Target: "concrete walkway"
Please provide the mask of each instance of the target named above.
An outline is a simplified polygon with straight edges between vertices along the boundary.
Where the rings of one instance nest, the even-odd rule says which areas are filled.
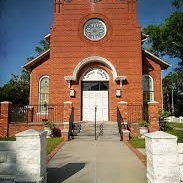
[[[119,141],[99,140],[98,141],[90,140],[91,141],[77,139],[67,142],[48,164],[48,183],[62,183],[60,182],[69,183],[147,183],[146,178],[146,169],[144,165],[140,161],[128,148],[125,144]]]

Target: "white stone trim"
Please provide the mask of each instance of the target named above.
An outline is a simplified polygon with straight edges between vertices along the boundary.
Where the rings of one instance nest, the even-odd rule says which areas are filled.
[[[68,133],[70,131],[68,129],[65,129],[61,130],[61,133]]]
[[[65,101],[64,104],[72,104],[72,102],[70,101]]]
[[[103,69],[98,68],[94,67],[90,67],[92,68],[87,69],[84,73],[81,78],[82,78],[82,81],[109,81],[110,79],[109,74]]]
[[[128,102],[123,101],[119,101],[121,102],[118,102],[118,104],[126,104],[127,106]]]
[[[128,130],[122,130],[123,133],[130,133],[130,131]]]
[[[0,102],[2,104],[12,104],[12,102],[8,101],[2,101],[4,102]]]
[[[115,80],[117,80],[118,77],[117,72],[115,68],[111,62],[104,58],[99,56],[93,56],[86,58],[81,61],[75,68],[72,76],[68,76],[64,77],[66,81],[72,80],[73,81],[77,81],[78,78],[77,77],[80,70],[86,65],[90,63],[96,62],[101,63],[105,65],[110,69],[112,70],[113,78]]]
[[[17,135],[14,136],[19,137],[23,137],[34,136],[38,136],[36,137],[40,136],[45,135],[48,133],[46,131],[42,130],[43,131],[39,131],[32,129],[30,129],[25,131],[15,134]]]
[[[152,101],[147,103],[149,104],[147,105],[152,104],[158,104],[160,103],[156,101]]]
[[[69,125],[69,122],[63,122],[63,125]]]

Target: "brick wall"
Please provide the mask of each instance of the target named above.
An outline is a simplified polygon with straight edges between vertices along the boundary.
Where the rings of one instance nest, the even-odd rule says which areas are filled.
[[[154,100],[158,102],[159,102],[159,110],[163,109],[162,108],[162,92],[161,81],[162,83],[161,74],[161,69],[160,65],[156,63],[150,59],[148,58],[144,55],[143,56],[143,74],[148,74],[153,78],[154,84]]]
[[[110,111],[109,120],[116,121],[116,111],[117,103],[121,101],[125,101],[129,104],[135,104],[142,105],[143,101],[142,80],[142,74],[149,72],[155,80],[155,99],[161,104],[161,93],[160,74],[161,70],[159,66],[147,58],[146,57],[142,64],[141,41],[141,30],[138,23],[136,1],[134,0],[117,1],[111,0],[104,0],[97,3],[91,3],[90,1],[82,0],[67,2],[63,1],[60,5],[59,1],[55,4],[54,21],[51,29],[50,52],[50,57],[45,58],[34,67],[31,78],[31,104],[37,104],[38,100],[38,88],[40,76],[48,75],[50,80],[49,94],[49,104],[62,104],[66,101],[72,101],[75,111],[75,121],[80,121],[82,108],[81,97],[81,77],[85,69],[92,67],[99,67],[104,69],[110,76],[109,89],[109,109]],[[74,68],[78,65],[81,60],[93,56],[99,56],[108,60],[113,64],[117,71],[118,75],[126,76],[127,80],[122,89],[122,98],[116,98],[115,94],[115,90],[120,88],[119,83],[113,80],[112,71],[102,64],[95,62],[81,69],[77,82],[72,83],[72,88],[76,91],[76,95],[73,99],[69,95],[69,89],[64,77],[73,74]],[[105,22],[108,30],[105,38],[96,42],[92,42],[86,39],[83,34],[83,25],[89,18],[100,18]],[[149,70],[149,66],[149,62],[151,66],[151,70]]]
[[[15,134],[16,134],[23,131],[30,129],[39,130],[43,130],[44,128],[43,124],[24,124],[20,123],[22,124],[9,124],[9,129],[8,136],[11,137],[15,136]]]

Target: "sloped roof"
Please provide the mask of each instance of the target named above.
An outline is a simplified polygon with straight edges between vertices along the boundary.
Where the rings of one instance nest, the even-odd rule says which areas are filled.
[[[155,62],[161,66],[162,70],[165,69],[166,69],[172,65],[170,64],[166,61],[160,58],[147,50],[143,49],[142,48],[142,53],[146,56],[151,59]]]
[[[21,66],[27,70],[31,70],[31,67],[35,64],[37,63],[42,59],[50,54],[50,49],[46,50],[48,51],[43,52],[43,53],[32,60],[24,64],[25,65]]]

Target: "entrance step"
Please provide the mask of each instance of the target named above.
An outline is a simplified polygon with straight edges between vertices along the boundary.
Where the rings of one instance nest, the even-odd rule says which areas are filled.
[[[97,122],[96,129],[97,139],[100,140],[115,140],[119,141],[120,139],[119,131],[118,127],[117,122]],[[78,132],[76,136],[74,136],[74,139],[89,140],[94,140],[95,138],[95,124],[90,122],[82,122],[81,124],[80,122],[81,128],[81,129],[79,133]]]

